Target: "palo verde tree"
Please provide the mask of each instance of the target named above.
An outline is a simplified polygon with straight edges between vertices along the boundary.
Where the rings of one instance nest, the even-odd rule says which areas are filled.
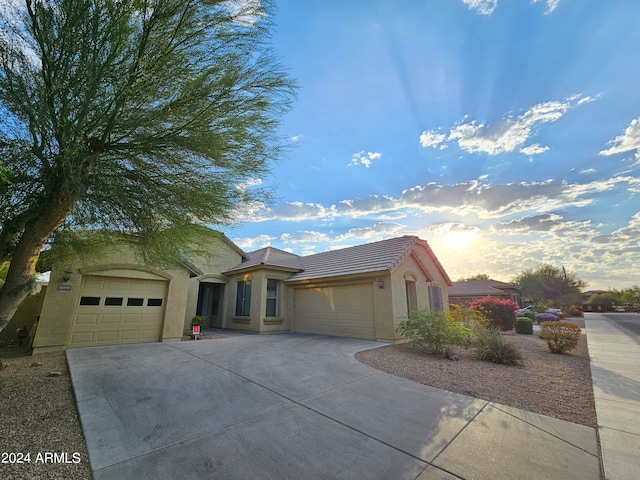
[[[33,286],[36,263],[45,244],[65,232],[123,232],[138,239],[140,245],[152,245],[161,232],[170,232],[182,242],[198,223],[223,225],[234,220],[238,207],[250,201],[266,201],[269,191],[247,187],[268,173],[270,162],[281,156],[285,141],[277,135],[281,119],[293,99],[295,84],[274,58],[269,43],[273,5],[270,0],[25,0],[21,7],[0,9],[0,265],[10,264],[0,295],[0,331]],[[172,244],[165,238],[162,245]]]
[[[523,299],[530,302],[556,306],[563,305],[573,305],[581,302],[581,291],[587,284],[581,280],[572,272],[567,272],[564,268],[560,269],[548,264],[542,264],[535,268],[528,269],[520,273],[512,282],[516,284],[520,287]]]

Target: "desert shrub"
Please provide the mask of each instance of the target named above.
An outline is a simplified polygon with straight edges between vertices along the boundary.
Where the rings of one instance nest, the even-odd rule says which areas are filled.
[[[516,346],[507,341],[501,331],[492,327],[480,330],[476,334],[474,349],[474,356],[481,360],[508,365],[515,365],[519,364],[522,357],[520,352]]]
[[[509,300],[498,299],[488,296],[481,300],[477,300],[471,304],[472,308],[477,310],[485,316],[489,320],[490,325],[501,330],[506,331],[512,330],[514,325],[518,308],[517,304]]]
[[[400,323],[397,331],[406,338],[411,343],[420,347],[433,354],[443,354],[447,349],[456,347],[465,344],[471,336],[471,330],[465,326],[449,319],[444,312],[437,310],[418,310],[412,312],[408,319]]]
[[[580,307],[574,305],[569,308],[569,309],[567,313],[569,317],[584,317],[584,313]]]
[[[541,331],[540,338],[545,339],[552,353],[566,353],[576,348],[580,338],[581,332],[580,326],[570,323],[552,321],[540,323]]]
[[[559,321],[559,317],[554,314],[548,313],[538,313],[535,315],[535,319],[538,323],[555,321]]]
[[[485,316],[478,310],[471,308],[467,308],[454,304],[450,304],[448,315],[450,320],[474,330],[475,328],[487,326],[489,322]]]
[[[533,334],[533,322],[531,319],[524,317],[517,317],[515,324],[515,331],[520,334]]]

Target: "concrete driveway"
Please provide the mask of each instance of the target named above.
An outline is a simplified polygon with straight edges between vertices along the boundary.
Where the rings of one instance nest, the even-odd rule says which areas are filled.
[[[95,479],[317,479],[507,479],[522,478],[599,480],[600,470],[595,429],[436,389],[374,370],[358,362],[353,355],[360,350],[379,347],[378,343],[355,339],[296,334],[256,336],[245,335],[213,340],[73,349],[67,352],[76,398]]]

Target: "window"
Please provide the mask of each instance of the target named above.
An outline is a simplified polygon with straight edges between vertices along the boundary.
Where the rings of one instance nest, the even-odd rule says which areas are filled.
[[[249,316],[250,314],[251,287],[251,282],[239,281],[237,283],[236,309],[235,314],[237,316]]]
[[[268,279],[267,282],[266,305],[266,317],[277,317],[277,289],[278,281],[273,279]]]
[[[162,306],[163,302],[163,299],[161,298],[149,298],[147,301],[147,306],[153,306],[158,307]]]
[[[430,309],[435,310],[443,310],[443,303],[442,292],[441,288],[433,286],[429,286],[428,289],[429,299],[430,305]]]
[[[418,306],[417,303],[417,299],[416,282],[412,281],[405,281],[406,288],[407,310],[408,316],[413,311],[417,310]]]
[[[100,303],[100,297],[94,297],[84,296],[80,298],[80,305],[89,306],[98,306]]]
[[[142,298],[128,298],[127,301],[127,306],[143,306],[144,302],[144,299]]]
[[[107,306],[122,306],[123,302],[123,298],[121,297],[107,297],[106,296],[104,305]]]

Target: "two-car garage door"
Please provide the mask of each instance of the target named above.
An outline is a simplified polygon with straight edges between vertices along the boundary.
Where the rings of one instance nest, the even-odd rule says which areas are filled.
[[[295,331],[298,332],[351,337],[376,340],[373,292],[372,282],[347,286],[300,289],[295,290]]]
[[[155,342],[161,340],[164,309],[166,301],[167,281],[87,275],[83,279],[81,289],[73,320],[68,346],[73,347],[145,342]]]

